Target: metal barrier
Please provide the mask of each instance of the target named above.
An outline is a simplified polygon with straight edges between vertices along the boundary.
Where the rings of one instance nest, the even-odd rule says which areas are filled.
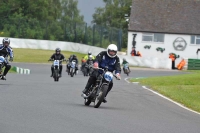
[[[200,59],[188,59],[188,70],[200,70]]]

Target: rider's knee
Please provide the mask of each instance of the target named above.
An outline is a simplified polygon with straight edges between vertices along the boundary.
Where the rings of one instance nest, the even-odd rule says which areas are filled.
[[[10,69],[11,67],[11,65],[9,64],[5,66],[7,67],[5,68]]]

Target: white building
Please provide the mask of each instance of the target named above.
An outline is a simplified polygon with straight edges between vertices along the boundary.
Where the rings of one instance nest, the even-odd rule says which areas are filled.
[[[130,53],[132,48],[133,34],[137,34],[135,39],[136,43],[135,48],[136,46],[136,51],[140,51],[143,57],[151,57],[168,58],[170,53],[174,53],[184,58],[191,58],[198,59],[196,52],[199,47],[200,49],[200,1],[194,0],[133,0],[129,23],[128,42],[128,55],[131,56]],[[165,49],[163,52],[155,50],[159,47]],[[144,47],[151,46],[150,49]],[[200,57],[200,51],[199,53],[199,59]]]

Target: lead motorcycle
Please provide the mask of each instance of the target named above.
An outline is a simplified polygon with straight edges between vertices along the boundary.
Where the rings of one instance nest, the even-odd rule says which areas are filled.
[[[121,80],[118,77],[111,72],[108,71],[108,67],[104,68],[106,69],[98,68],[99,69],[103,71],[103,73],[99,75],[97,79],[96,84],[91,86],[86,93],[86,95],[85,97],[82,93],[82,97],[85,99],[84,103],[87,107],[88,106],[92,103],[90,102],[94,102],[94,108],[98,108],[101,104],[104,99],[105,96],[107,92],[109,85],[113,78],[113,76],[117,78],[115,79]]]
[[[59,67],[62,62],[62,60],[47,60],[49,61],[53,61],[53,65],[54,69],[53,74],[54,81],[58,82],[60,77],[59,75],[60,67]]]
[[[0,79],[1,79],[3,75],[2,74],[3,68],[5,64],[4,65],[5,59],[3,56],[0,56]]]

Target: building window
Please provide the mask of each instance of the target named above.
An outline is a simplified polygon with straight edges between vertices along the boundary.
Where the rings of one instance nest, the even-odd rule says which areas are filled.
[[[143,32],[142,41],[147,42],[164,42],[164,34],[154,33],[144,33]]]
[[[198,44],[199,46],[200,42],[200,36],[196,36],[192,35],[191,38],[191,44]]]

